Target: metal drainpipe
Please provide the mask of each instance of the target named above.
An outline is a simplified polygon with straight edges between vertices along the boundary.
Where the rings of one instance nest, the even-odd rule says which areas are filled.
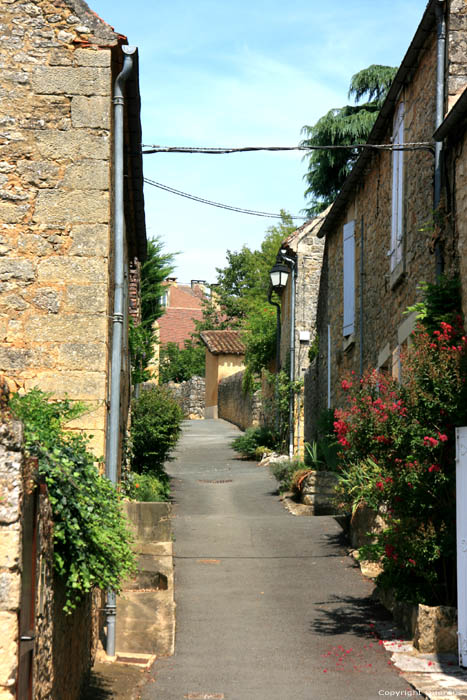
[[[133,68],[133,58],[137,47],[123,46],[122,50],[124,54],[123,68],[115,80],[113,101],[114,109],[114,305],[112,325],[111,375],[109,425],[107,440],[106,475],[113,484],[117,484],[117,474],[120,426],[120,405],[123,331],[124,321],[124,238],[125,228],[124,205],[124,100],[123,87]],[[115,657],[116,615],[116,594],[110,589],[107,594],[106,614],[107,626],[107,637],[106,652],[108,656]]]
[[[295,260],[286,256],[281,250],[280,255],[281,259],[290,265],[292,274],[291,285],[291,302],[290,325],[290,382],[293,383],[295,379],[295,287],[296,267]],[[294,454],[294,394],[292,391],[289,402],[289,457],[292,458]]]
[[[437,21],[437,65],[436,88],[436,120],[435,129],[440,126],[444,118],[445,76],[446,27],[446,22],[444,9],[445,3],[439,0],[435,6]],[[439,205],[441,197],[442,163],[442,157],[443,143],[438,140],[435,144],[434,198],[434,210],[436,211]],[[435,266],[437,279],[443,273],[444,263],[441,247],[438,240],[435,245]]]

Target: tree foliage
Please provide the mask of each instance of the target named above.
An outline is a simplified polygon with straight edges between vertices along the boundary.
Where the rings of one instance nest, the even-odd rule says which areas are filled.
[[[281,221],[276,225],[269,227],[259,249],[253,250],[245,244],[240,251],[227,251],[227,265],[222,268],[217,268],[217,283],[214,287],[211,299],[205,302],[203,312],[203,320],[196,323],[196,331],[199,337],[199,332],[205,330],[232,328],[242,328],[249,317],[267,304],[267,300],[269,285],[269,272],[276,260],[277,253],[282,242],[296,228],[290,215],[281,209]]]
[[[366,142],[386,96],[397,69],[389,66],[372,65],[353,76],[350,83],[348,98],[353,97],[356,104],[330,110],[312,126],[304,125],[302,132],[307,137],[301,142],[301,146],[335,145],[344,146]],[[305,176],[308,186],[304,195],[310,198],[307,214],[317,214],[331,204],[338,193],[358,156],[358,150],[349,148],[340,150],[314,150],[305,156],[308,160],[308,171]],[[364,97],[368,101],[360,103]]]
[[[246,368],[244,388],[252,389],[254,385],[254,378],[263,368],[267,367],[275,352],[276,326],[276,311],[268,302],[269,273],[275,262],[281,244],[296,228],[292,218],[287,212],[281,209],[281,219],[279,223],[268,228],[259,249],[253,250],[245,244],[239,252],[227,250],[227,266],[217,269],[218,279],[210,299],[205,302],[203,312],[203,319],[196,323],[196,337],[205,330],[240,329],[246,348],[245,362]]]
[[[179,382],[187,381],[194,376],[204,376],[205,372],[205,348],[196,344],[191,340],[186,340],[182,349],[174,342],[169,342],[161,348],[160,354],[159,375],[159,383],[164,384],[170,381]]]
[[[164,462],[169,458],[177,443],[181,430],[181,423],[183,419],[183,412],[170,391],[165,387],[154,385],[149,389],[142,391],[141,395],[132,401],[132,419],[130,435],[132,444],[132,467],[135,472],[142,473],[154,473],[158,478],[169,482],[164,469]]]
[[[161,302],[164,291],[163,281],[173,272],[175,254],[164,252],[164,245],[160,239],[148,240],[147,257],[141,268],[141,323],[137,326],[130,318],[129,333],[129,346],[130,352],[133,384],[138,384],[149,379],[147,368],[152,359],[156,340],[153,324],[164,312],[164,307]]]
[[[161,316],[163,315],[165,308],[161,302],[164,291],[163,281],[174,271],[174,259],[176,254],[164,252],[164,243],[158,238],[148,241],[147,254],[146,260],[141,267],[141,308],[142,324],[147,325],[151,324]]]

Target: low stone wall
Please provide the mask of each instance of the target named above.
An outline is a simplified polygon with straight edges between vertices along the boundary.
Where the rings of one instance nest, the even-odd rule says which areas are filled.
[[[175,398],[179,402],[186,417],[190,419],[203,419],[205,411],[205,378],[196,376],[188,380],[178,384],[174,382],[170,382],[166,385],[173,393]]]
[[[244,430],[250,427],[259,425],[261,421],[261,407],[260,390],[252,394],[243,392],[242,384],[244,373],[245,372],[241,371],[223,379],[219,384],[218,391],[218,417],[234,424]]]
[[[313,506],[313,515],[326,515],[335,514],[337,510],[335,502],[335,489],[337,482],[337,476],[334,472],[324,471],[310,471],[303,479],[300,485],[300,499],[302,503],[309,506]]]
[[[132,529],[134,537],[134,550],[137,555],[138,569],[134,577],[124,582],[121,596],[117,597],[117,624],[116,647],[117,657],[127,657],[133,654],[151,654],[159,656],[167,656],[174,653],[175,631],[174,575],[173,564],[171,511],[171,504],[166,502],[132,502],[124,502],[124,509]]]

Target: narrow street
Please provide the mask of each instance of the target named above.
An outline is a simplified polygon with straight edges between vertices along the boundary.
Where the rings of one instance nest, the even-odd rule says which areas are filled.
[[[176,460],[167,466],[173,479],[174,513],[175,592],[177,605],[176,649],[174,657],[156,660],[152,677],[141,694],[144,700],[216,699],[221,700],[299,700],[349,698],[368,699],[389,696],[392,692],[410,689],[390,663],[390,656],[379,643],[375,631],[388,623],[384,611],[370,601],[372,585],[363,578],[346,553],[340,527],[332,517],[295,517],[286,511],[276,492],[276,483],[267,469],[239,459],[229,446],[239,430],[222,420],[186,421]]]

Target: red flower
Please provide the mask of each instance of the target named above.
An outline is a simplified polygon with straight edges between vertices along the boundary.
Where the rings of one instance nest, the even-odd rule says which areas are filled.
[[[379,489],[381,492],[384,488],[384,485],[382,481],[377,481],[375,485],[377,489]]]
[[[429,447],[435,447],[438,445],[439,441],[432,437],[426,436],[424,438],[424,446]]]
[[[429,472],[439,472],[440,470],[440,466],[435,464],[432,464],[428,469]]]
[[[439,439],[441,442],[445,442],[449,440],[448,439],[447,435],[439,433],[438,434]]]
[[[350,382],[344,379],[341,383],[341,386],[343,390],[349,390],[351,389],[353,385],[352,382]]]
[[[416,565],[416,561],[413,559],[409,558],[408,561],[411,565],[415,566]]]

